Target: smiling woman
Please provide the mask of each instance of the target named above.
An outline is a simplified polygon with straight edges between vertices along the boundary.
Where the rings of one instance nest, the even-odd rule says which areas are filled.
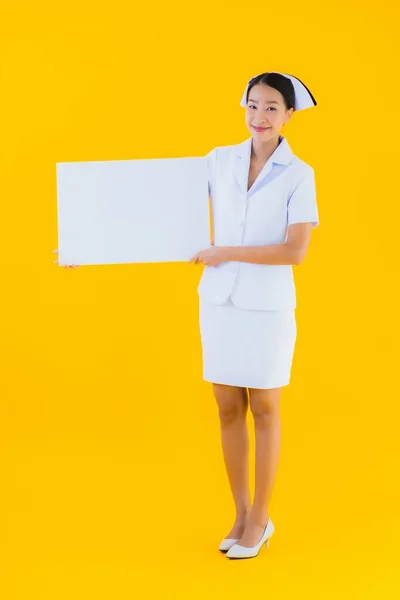
[[[314,97],[300,80],[291,75],[271,72],[260,74],[248,82],[240,104],[245,108],[245,122],[252,136],[240,144],[215,148],[208,154],[209,190],[212,209],[214,245],[201,251],[190,261],[206,265],[199,285],[200,305],[200,327],[203,356],[203,378],[212,383],[219,410],[224,458],[238,516],[231,530],[220,544],[220,551],[227,551],[228,558],[245,558],[257,555],[261,547],[273,535],[274,527],[267,511],[277,466],[280,438],[279,401],[282,387],[289,384],[297,332],[295,315],[296,297],[292,266],[301,264],[307,253],[312,229],[319,224],[313,168],[294,154],[281,130],[295,112],[316,105]],[[254,503],[250,508],[247,474],[247,442],[246,415],[248,396],[254,418],[256,439],[256,487]]]

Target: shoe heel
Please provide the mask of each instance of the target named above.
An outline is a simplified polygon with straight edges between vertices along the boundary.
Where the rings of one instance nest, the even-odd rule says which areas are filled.
[[[268,549],[269,545],[269,539],[267,539],[266,543],[265,541],[265,545]]]

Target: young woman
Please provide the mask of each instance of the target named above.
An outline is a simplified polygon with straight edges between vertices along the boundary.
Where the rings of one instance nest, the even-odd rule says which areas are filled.
[[[312,230],[319,223],[313,168],[293,154],[286,139],[280,132],[294,112],[314,106],[316,102],[308,88],[295,76],[269,71],[252,78],[247,84],[241,103],[246,109],[246,123],[252,137],[239,144],[214,148],[207,156],[209,169],[209,190],[212,209],[213,237],[210,247],[199,252],[191,261],[206,265],[199,285],[200,305],[200,327],[202,344],[204,380],[212,383],[219,410],[224,461],[236,509],[236,519],[232,528],[218,548],[230,558],[249,558],[257,555],[261,547],[273,534],[275,528],[267,512],[275,477],[280,450],[280,419],[279,404],[282,387],[289,384],[296,337],[296,297],[292,265],[300,265],[306,254]],[[248,478],[248,432],[245,422],[249,403],[254,418],[256,449],[256,474],[254,502],[251,506]]]

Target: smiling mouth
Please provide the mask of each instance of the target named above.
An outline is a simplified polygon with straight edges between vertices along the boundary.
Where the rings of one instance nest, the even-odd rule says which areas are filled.
[[[257,131],[265,131],[271,129],[271,127],[264,128],[253,126],[253,128]]]

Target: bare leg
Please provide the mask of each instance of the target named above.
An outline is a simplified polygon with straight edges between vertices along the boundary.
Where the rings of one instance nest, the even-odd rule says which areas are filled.
[[[244,530],[247,516],[251,507],[251,502],[249,486],[248,456],[249,452],[249,442],[246,418],[248,407],[248,396],[246,388],[213,384],[214,394],[218,403],[221,432],[222,447],[225,465],[236,509],[236,519],[232,529],[225,537],[232,538],[240,538]]]
[[[269,517],[268,507],[274,483],[276,477],[281,445],[281,428],[279,402],[282,388],[273,389],[250,389],[250,405],[254,419],[256,452],[255,461],[255,493],[253,505],[251,509],[243,536],[238,543],[243,546],[253,546],[259,542]]]

